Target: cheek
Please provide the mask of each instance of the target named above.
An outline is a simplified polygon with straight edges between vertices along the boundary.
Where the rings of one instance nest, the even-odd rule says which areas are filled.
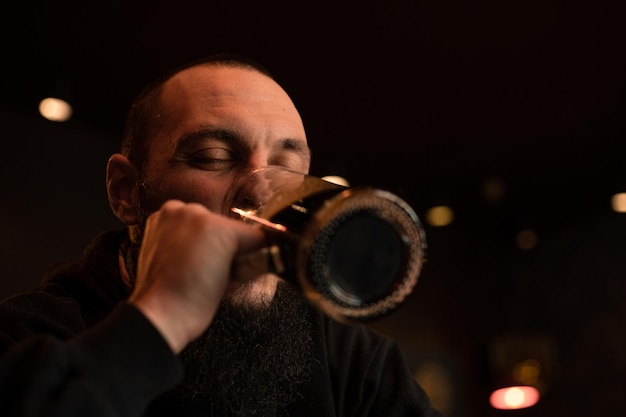
[[[213,179],[208,180],[204,178],[183,178],[171,177],[165,180],[160,179],[155,181],[151,181],[147,185],[150,190],[149,194],[152,201],[152,206],[156,206],[160,207],[165,201],[172,199],[177,199],[186,202],[194,202],[202,204],[212,211],[218,213],[222,213],[224,198],[231,184],[230,181],[221,181]]]

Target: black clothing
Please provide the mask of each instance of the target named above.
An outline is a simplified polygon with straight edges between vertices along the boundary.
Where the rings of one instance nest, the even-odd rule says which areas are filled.
[[[3,416],[142,416],[150,408],[150,416],[165,415],[174,416],[211,415],[208,404],[183,409],[181,404],[161,404],[157,407],[149,407],[158,397],[174,388],[183,378],[183,363],[174,355],[161,335],[139,310],[125,301],[130,293],[120,277],[118,250],[126,232],[108,232],[99,236],[87,249],[83,261],[61,265],[53,269],[36,290],[11,297],[0,304],[0,398]],[[425,394],[413,379],[396,344],[364,327],[339,324],[320,314],[311,381],[300,387],[298,399],[288,406],[288,415],[300,417],[313,416],[437,416]]]

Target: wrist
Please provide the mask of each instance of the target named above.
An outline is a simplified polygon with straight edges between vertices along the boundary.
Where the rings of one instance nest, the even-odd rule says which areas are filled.
[[[144,298],[135,300],[129,300],[152,324],[162,336],[175,354],[179,353],[194,339],[201,333],[203,329],[197,330],[193,329],[202,327],[198,325],[194,326],[189,318],[190,314],[185,314],[179,311],[181,309],[175,307],[175,303],[171,303],[165,302],[157,297],[152,297],[149,299]]]

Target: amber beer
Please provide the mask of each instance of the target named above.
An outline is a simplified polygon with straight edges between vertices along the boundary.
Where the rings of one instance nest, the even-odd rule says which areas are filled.
[[[232,214],[247,222],[255,223],[267,230],[271,245],[259,252],[238,258],[233,267],[233,274],[240,279],[247,279],[271,271],[301,289],[308,300],[326,314],[338,320],[348,322],[372,320],[394,311],[414,289],[424,261],[426,246],[424,231],[416,214],[408,204],[392,193],[369,187],[347,187],[335,184],[316,177],[275,166],[268,166],[246,173],[236,181],[231,193],[226,197],[225,206]]]

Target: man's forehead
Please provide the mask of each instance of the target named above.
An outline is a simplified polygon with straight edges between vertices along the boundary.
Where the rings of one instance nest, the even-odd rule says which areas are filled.
[[[227,91],[229,90],[238,91],[245,87],[249,88],[254,85],[262,84],[277,89],[282,89],[271,78],[252,68],[236,66],[232,66],[221,64],[210,63],[208,64],[201,64],[182,70],[170,78],[165,84],[165,89],[178,88],[199,88],[204,90]]]
[[[304,130],[298,111],[286,92],[271,78],[253,68],[228,66],[213,64],[202,64],[183,70],[171,78],[164,86],[160,99],[160,130],[168,140],[166,147],[173,149],[178,139],[201,132],[229,132],[234,137],[238,135],[241,127],[247,125],[250,120],[264,120],[263,128],[273,126],[266,120],[280,121],[281,132],[274,132],[282,138],[289,138],[288,144],[295,140],[303,143],[298,146],[308,152]],[[213,133],[210,137],[216,137]]]

